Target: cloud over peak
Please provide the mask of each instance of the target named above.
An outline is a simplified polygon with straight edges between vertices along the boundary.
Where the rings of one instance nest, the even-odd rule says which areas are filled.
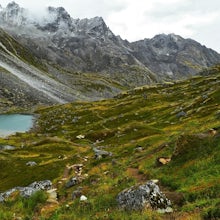
[[[117,35],[121,35],[122,38],[133,41],[145,38],[149,38],[159,33],[175,33],[187,37],[193,38],[203,44],[216,50],[220,51],[220,44],[218,39],[220,39],[220,33],[217,28],[220,26],[220,15],[219,11],[220,5],[220,0],[212,0],[210,5],[210,1],[202,0],[140,0],[136,1],[130,0],[92,0],[46,0],[31,1],[27,0],[16,0],[17,3],[23,7],[28,8],[34,16],[40,18],[44,17],[47,6],[64,7],[73,18],[89,18],[97,16],[103,17],[105,21],[112,31]],[[9,1],[7,0],[2,0],[1,3],[4,8]],[[214,30],[215,34],[211,34]]]

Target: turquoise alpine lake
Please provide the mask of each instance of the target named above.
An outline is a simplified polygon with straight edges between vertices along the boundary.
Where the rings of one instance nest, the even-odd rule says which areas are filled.
[[[1,115],[0,116],[0,137],[5,137],[9,135],[13,134],[17,132],[21,132],[23,133],[29,131],[33,126],[34,121],[34,117],[33,115],[17,114],[3,114]]]

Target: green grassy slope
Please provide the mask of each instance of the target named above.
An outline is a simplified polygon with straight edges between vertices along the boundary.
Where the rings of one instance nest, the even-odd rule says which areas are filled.
[[[22,218],[31,219],[179,219],[189,219],[216,218],[220,217],[219,209],[220,203],[219,173],[220,167],[220,74],[218,70],[210,76],[198,76],[188,80],[143,87],[129,91],[112,99],[95,102],[80,102],[59,106],[38,109],[36,112],[39,116],[36,127],[32,132],[25,134],[18,134],[7,139],[1,139],[0,144],[10,144],[16,146],[16,150],[0,152],[0,174],[1,178],[0,192],[18,185],[26,185],[36,180],[51,179],[59,191],[59,204],[50,205],[42,200],[32,214],[20,199],[10,200],[4,204],[0,204],[0,219],[7,219],[15,213]],[[116,195],[125,188],[149,179],[158,179],[163,190],[172,199],[175,212],[170,215],[161,215],[153,211],[147,210],[140,212],[127,213],[118,209],[115,200]],[[74,176],[74,171],[66,171],[66,165],[72,165],[80,162],[84,165],[82,174],[86,178],[79,184],[69,189],[65,189],[65,184],[70,177]],[[71,193],[81,185],[83,194],[88,197],[88,203],[80,203],[77,199],[72,202]],[[113,153],[113,157],[108,157],[98,160],[94,158],[93,146],[101,147],[105,150]],[[171,162],[163,166],[157,166],[157,157],[171,157]],[[34,167],[26,167],[25,163],[30,160],[39,163]],[[206,131],[214,127],[218,132],[214,135]],[[84,135],[85,139],[78,139],[77,135]],[[142,146],[141,150],[137,150],[137,146]],[[186,116],[180,117],[180,112]]]

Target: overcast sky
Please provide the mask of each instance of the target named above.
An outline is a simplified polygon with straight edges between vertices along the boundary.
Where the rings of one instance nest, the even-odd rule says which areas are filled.
[[[197,40],[202,44],[219,52],[220,52],[220,0],[32,0],[15,0],[20,6],[31,9],[40,14],[44,6],[62,6],[70,13],[73,18],[89,18],[97,16],[102,16],[109,27],[116,35],[120,35],[124,39],[131,41],[139,40],[145,38],[150,38],[157,34],[164,33],[174,33],[180,35],[185,38],[191,38]],[[5,0],[0,0],[0,4],[4,7],[11,1]]]

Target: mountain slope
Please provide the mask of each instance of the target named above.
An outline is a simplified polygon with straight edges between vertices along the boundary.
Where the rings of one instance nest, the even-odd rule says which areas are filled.
[[[157,35],[151,39],[147,39],[139,41],[132,43],[133,55],[145,65],[149,67],[152,71],[158,73],[162,77],[179,78],[182,76],[187,76],[194,75],[205,68],[213,65],[219,63],[220,55],[216,52],[203,46],[197,42],[191,39],[185,39],[177,35],[171,34],[168,35],[163,34]]]
[[[0,76],[1,74],[0,82],[1,86],[0,91],[1,105],[0,107],[2,112],[13,106],[22,107],[32,107],[33,105],[44,104],[63,103],[75,100],[94,100],[111,96],[116,94],[125,88],[117,82],[106,76],[100,76],[97,74],[93,74],[77,73],[73,74],[62,69],[44,62],[33,54],[32,51],[23,46],[17,41],[0,28]]]
[[[74,91],[70,88],[49,77],[46,73],[30,64],[29,60],[23,60],[22,54],[27,57],[32,55],[26,51],[28,50],[21,46],[13,39],[4,32],[5,31],[0,30],[0,35],[1,39],[0,46],[1,50],[0,55],[1,76],[1,83],[7,87],[8,90],[12,89],[16,89],[18,91],[17,95],[25,96],[28,92],[32,92],[30,93],[29,98],[33,97],[36,100],[41,101],[44,103],[64,103],[73,100],[74,95]],[[15,84],[20,84],[20,86],[14,87]],[[2,87],[1,86],[1,90],[7,89]],[[19,87],[21,91],[19,95]],[[18,47],[16,49],[14,45]],[[10,84],[11,81],[14,84]],[[7,79],[5,78],[7,74]],[[18,97],[18,102],[20,101]],[[10,50],[6,48],[10,48]]]
[[[121,39],[120,36],[115,36],[106,24],[102,18],[98,17],[87,19],[73,19],[64,8],[48,7],[43,17],[37,19],[27,10],[14,3],[10,3],[6,8],[1,10],[0,15],[0,26],[9,33],[13,35],[20,43],[26,47],[42,61],[48,68],[48,70],[53,76],[54,72],[52,66],[58,68],[58,73],[61,69],[72,73],[72,78],[76,77],[76,72],[85,73],[96,73],[100,76],[115,80],[121,85],[127,87],[133,87],[156,82],[168,79],[176,79],[194,75],[203,69],[211,66],[220,62],[220,55],[216,52],[190,39],[185,39],[177,35],[158,35],[151,39],[130,43]]]
[[[209,76],[198,76],[187,80],[142,87],[127,92],[111,99],[95,102],[78,102],[38,109],[37,127],[29,133],[12,136],[7,139],[0,139],[0,145],[12,145],[17,148],[12,151],[0,151],[1,165],[0,173],[4,181],[0,181],[0,191],[4,191],[17,185],[24,186],[36,181],[47,179],[53,180],[54,187],[58,188],[59,199],[58,204],[48,203],[35,197],[28,200],[20,200],[16,195],[4,204],[0,204],[0,215],[4,220],[14,215],[20,217],[51,219],[146,219],[219,219],[220,190],[219,185],[220,111],[220,69],[216,67]],[[135,184],[139,184],[150,179],[158,179],[161,188],[173,203],[174,213],[167,215],[161,215],[151,210],[146,210],[142,212],[126,212],[118,209],[115,198],[120,191]],[[83,181],[70,188],[66,187],[67,182],[76,175],[73,168],[75,164],[83,164],[81,176]],[[93,147],[111,152],[112,156],[96,160]],[[78,198],[73,199],[72,194],[78,190],[89,199],[85,202],[80,202]],[[158,164],[158,158],[170,158],[172,160],[166,165]],[[28,168],[25,164],[29,161],[34,161],[39,165]],[[26,208],[33,201],[36,206],[35,210]]]
[[[120,38],[115,36],[106,25],[103,19],[99,17],[97,17],[90,19],[72,19],[68,13],[62,8],[57,8],[49,7],[47,10],[47,15],[41,20],[34,20],[27,16],[28,12],[24,9],[19,7],[16,3],[11,3],[0,14],[2,28],[14,36],[20,42],[30,49],[37,56],[51,63],[74,73],[75,72],[108,73],[110,78],[117,81],[121,84],[127,86],[135,86],[155,82],[156,76],[148,68],[143,65],[133,56],[129,53],[129,49]]]

